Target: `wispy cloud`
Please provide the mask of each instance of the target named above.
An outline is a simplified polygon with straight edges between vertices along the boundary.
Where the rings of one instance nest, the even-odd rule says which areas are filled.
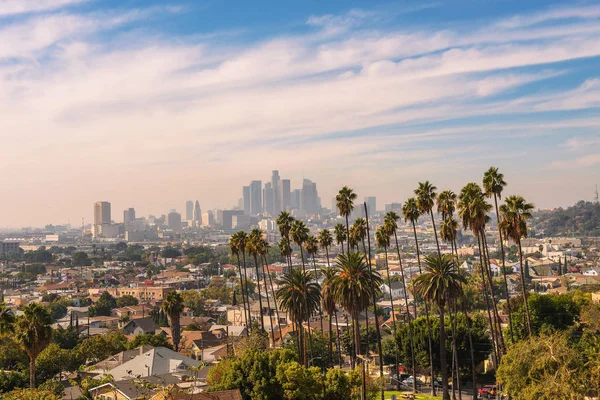
[[[0,0],[0,17],[5,16],[21,14],[25,14],[44,11],[50,11],[90,1],[92,0]]]
[[[576,7],[563,7],[531,14],[527,15],[519,15],[499,21],[497,25],[506,28],[513,28],[526,27],[548,22],[552,22],[569,19],[596,19],[600,18],[600,6],[596,5]]]

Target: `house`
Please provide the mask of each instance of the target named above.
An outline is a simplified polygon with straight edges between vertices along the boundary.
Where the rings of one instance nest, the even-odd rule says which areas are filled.
[[[89,368],[90,372],[96,371],[99,373],[113,369],[122,364],[133,359],[138,356],[143,354],[153,349],[153,346],[143,345],[135,349],[123,351],[109,357],[95,364],[93,367]]]
[[[242,396],[239,389],[211,392],[203,392],[190,394],[180,389],[173,389],[175,390],[161,391],[149,400],[242,400]]]
[[[247,336],[248,332],[247,327],[243,326],[215,325],[217,324],[210,326],[209,331],[223,330],[229,337],[238,337]]]
[[[150,333],[154,334],[160,328],[151,318],[148,317],[144,318],[135,319],[131,320],[126,324],[122,328],[126,335],[135,335],[146,334]]]
[[[131,306],[127,306],[119,308],[113,309],[111,312],[112,315],[121,319],[123,316],[127,316],[131,319],[142,318],[148,315],[151,311],[151,307],[142,304],[142,305]]]
[[[135,385],[133,380],[129,381],[110,382],[91,389],[90,388],[90,393],[94,399],[109,400],[132,400],[145,399],[156,394],[155,390],[148,389],[141,385]]]
[[[186,376],[192,376],[193,374],[189,368],[197,368],[201,363],[191,358],[164,347],[156,347],[108,371],[107,374],[112,376],[115,382],[137,378],[162,376],[165,380],[170,376],[178,380]]]
[[[381,284],[380,288],[384,297],[385,298],[389,298],[390,294],[390,289],[391,291],[392,298],[399,298],[404,297],[404,286],[402,282],[403,281],[398,280],[396,281],[391,282],[391,288],[389,287],[387,283]]]
[[[600,267],[590,267],[592,268],[585,269],[582,274],[586,276],[600,276]]]
[[[227,357],[229,349],[228,350],[229,344],[223,344],[216,346],[206,348],[202,347],[201,341],[194,341],[194,345],[193,352],[196,358],[200,361],[207,363],[216,362],[221,360]]]

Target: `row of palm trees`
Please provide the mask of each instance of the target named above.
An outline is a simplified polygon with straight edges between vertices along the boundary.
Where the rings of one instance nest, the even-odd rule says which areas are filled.
[[[491,271],[491,263],[485,231],[490,219],[488,215],[494,208],[499,227],[504,283],[507,287],[503,240],[511,239],[520,246],[520,239],[527,236],[526,220],[530,218],[533,207],[520,196],[509,196],[502,205],[497,205],[506,184],[497,168],[492,167],[484,174],[483,187],[470,182],[457,194],[448,189],[437,194],[437,188],[427,181],[419,183],[414,197],[407,199],[402,208],[403,217],[412,227],[414,237],[419,275],[412,283],[415,294],[422,299],[427,323],[429,357],[432,380],[434,373],[430,319],[430,306],[434,303],[441,319],[448,309],[451,316],[457,312],[464,281],[457,268],[458,250],[457,240],[459,224],[455,217],[456,211],[464,229],[470,229],[477,239],[480,259],[479,271],[486,300],[490,332],[494,345],[494,358],[497,363],[506,350]],[[304,222],[294,219],[288,212],[282,212],[276,221],[281,235],[279,250],[288,262],[288,272],[281,282],[276,294],[270,281],[275,307],[279,304],[289,315],[298,335],[298,352],[301,362],[308,366],[307,345],[312,359],[312,344],[310,318],[318,313],[323,330],[323,309],[328,314],[331,334],[332,319],[337,319],[337,305],[341,306],[351,317],[355,345],[351,355],[354,362],[361,357],[359,315],[375,305],[382,279],[378,272],[371,269],[371,250],[368,218],[358,218],[351,227],[349,221],[357,195],[349,187],[343,187],[336,197],[337,207],[346,224],[336,224],[333,236],[329,230],[321,230],[317,237],[311,236]],[[263,271],[268,262],[265,257],[267,245],[260,230],[253,230],[250,235],[240,232],[233,235],[230,242],[231,252],[237,256],[245,315],[250,322],[249,292],[243,288],[247,283],[245,253],[253,255],[260,295],[260,278],[258,257],[263,257],[261,264]],[[397,233],[399,217],[394,211],[385,216],[383,224],[374,233],[376,244],[385,251],[388,287],[390,283],[387,255],[393,237],[405,289],[408,288]],[[421,215],[431,219],[438,255],[427,255],[423,270],[416,225]],[[320,248],[325,251],[328,267],[323,272],[324,278],[322,286],[317,283],[319,276],[314,259]],[[448,398],[448,378],[445,348],[440,348],[443,397]],[[441,251],[434,212],[434,207],[442,218],[439,237],[450,244],[452,255],[444,255]],[[528,333],[531,334],[529,313],[526,300],[527,289],[522,266],[520,269]],[[292,243],[298,246],[301,258],[302,270],[294,269],[292,263]],[[334,238],[340,248],[334,267],[329,266],[329,257]],[[313,274],[306,272],[305,249],[313,264]],[[510,333],[513,338],[512,312],[508,306]],[[377,331],[378,351],[381,356],[381,333]],[[440,337],[445,337],[444,324],[440,323]],[[266,278],[264,284],[268,304],[269,302]],[[341,361],[338,331],[338,361]],[[494,206],[485,199],[494,197]],[[261,303],[261,326],[264,327]],[[413,338],[411,333],[411,348],[414,352]],[[395,364],[399,364],[397,347]],[[412,317],[406,309],[407,321]],[[394,327],[396,314],[392,312]],[[523,256],[520,250],[521,262],[523,267]],[[406,289],[404,300],[408,304]],[[413,356],[413,376],[415,368]],[[244,276],[241,268],[243,262]]]

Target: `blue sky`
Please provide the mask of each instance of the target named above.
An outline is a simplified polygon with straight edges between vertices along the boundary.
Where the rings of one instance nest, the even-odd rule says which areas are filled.
[[[540,207],[566,206],[580,199],[591,199],[600,173],[600,7],[597,2],[511,1],[258,1],[0,0],[0,157],[2,161],[0,227],[90,220],[93,200],[111,200],[115,220],[123,208],[135,206],[139,214],[161,214],[172,208],[181,210],[186,199],[199,199],[203,209],[236,205],[242,186],[252,179],[268,179],[273,168],[298,187],[303,176],[317,181],[324,206],[342,184],[353,186],[360,196],[377,195],[379,204],[405,200],[419,181],[429,179],[441,190],[448,188],[458,191],[466,182],[479,180],[489,165],[499,166],[509,184],[505,194],[520,193]]]

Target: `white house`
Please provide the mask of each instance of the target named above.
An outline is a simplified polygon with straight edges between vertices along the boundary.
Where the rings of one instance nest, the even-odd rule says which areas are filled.
[[[391,290],[392,298],[403,298],[404,296],[404,286],[402,282],[398,280],[399,281],[395,281],[391,282]],[[386,284],[388,283],[385,283],[380,286],[380,290],[382,291],[382,295],[386,298],[388,298],[390,294],[390,287]]]
[[[583,271],[582,274],[586,276],[600,276],[600,267],[592,267]]]

